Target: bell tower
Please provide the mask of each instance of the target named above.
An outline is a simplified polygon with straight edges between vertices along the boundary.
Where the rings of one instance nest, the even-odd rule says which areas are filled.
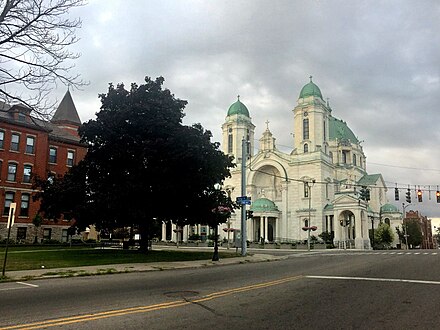
[[[329,130],[329,118],[331,113],[331,109],[324,101],[320,89],[312,80],[312,76],[310,76],[310,82],[303,87],[300,93],[296,106],[293,110],[294,114],[294,148],[297,154],[304,154],[318,151],[322,151],[327,154],[328,150]]]
[[[247,107],[240,101],[240,96],[237,96],[237,101],[229,107],[225,121],[222,127],[222,133],[223,137],[222,148],[224,153],[233,156],[236,164],[241,164],[242,159],[242,139],[244,138],[249,141],[247,154],[251,155],[253,154],[254,140],[254,131],[255,127],[252,123]]]

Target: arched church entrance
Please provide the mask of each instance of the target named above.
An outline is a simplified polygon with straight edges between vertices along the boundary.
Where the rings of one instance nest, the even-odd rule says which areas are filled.
[[[356,237],[356,222],[355,215],[349,210],[345,210],[339,214],[339,222],[342,227],[342,235],[341,239],[344,243],[345,247],[349,248],[353,248],[355,246],[355,242],[354,241]]]

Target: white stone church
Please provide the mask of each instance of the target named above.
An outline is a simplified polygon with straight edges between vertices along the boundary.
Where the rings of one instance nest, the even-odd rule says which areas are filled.
[[[316,236],[326,231],[333,235],[334,244],[338,247],[349,247],[359,249],[370,249],[369,228],[375,227],[382,221],[388,223],[393,228],[401,223],[401,215],[395,206],[388,204],[386,195],[387,189],[381,174],[368,174],[366,170],[366,158],[361,143],[345,122],[333,116],[333,111],[325,101],[319,87],[311,80],[300,91],[298,101],[292,112],[294,139],[293,151],[289,154],[279,151],[268,123],[266,129],[260,138],[258,147],[254,145],[254,126],[248,109],[239,99],[229,107],[225,121],[222,126],[223,138],[222,146],[223,152],[234,156],[238,166],[232,171],[232,177],[224,182],[224,189],[230,192],[233,199],[241,194],[241,142],[244,136],[250,142],[248,159],[246,161],[246,195],[251,197],[252,203],[249,209],[253,211],[253,218],[247,221],[247,237],[248,241],[280,242],[289,242],[307,239],[308,234],[302,227],[318,227],[312,234]],[[240,212],[236,212],[227,227],[240,229]],[[363,186],[370,190],[370,198],[368,202],[361,199],[360,192]],[[289,127],[286,132],[293,131]]]
[[[293,151],[287,154],[277,149],[276,140],[268,125],[259,140],[259,144],[255,146],[254,127],[249,109],[239,99],[229,107],[225,121],[222,126],[223,137],[222,148],[224,153],[234,156],[237,166],[231,171],[232,177],[225,181],[223,187],[234,200],[241,195],[242,138],[246,138],[249,142],[246,164],[246,195],[251,197],[252,204],[246,208],[253,211],[253,217],[247,220],[247,238],[249,242],[288,243],[306,240],[308,233],[303,227],[317,227],[311,234],[317,237],[323,232],[331,233],[335,246],[341,248],[371,249],[369,230],[383,221],[394,228],[402,222],[402,216],[396,207],[388,203],[386,195],[387,189],[381,174],[368,174],[366,170],[366,158],[360,141],[344,121],[334,117],[332,109],[324,100],[320,88],[311,80],[301,90],[296,104],[291,115],[292,121],[287,120],[285,125],[293,125],[294,138]],[[239,231],[241,227],[240,212],[234,213],[228,224],[220,225],[221,238],[232,238],[231,230]],[[202,226],[181,229],[182,234],[181,239],[185,241],[192,234],[197,233],[206,234],[208,229]],[[175,226],[163,227],[163,237],[168,236],[175,240],[178,231],[170,232]],[[363,186],[370,190],[370,198],[368,202],[362,199],[360,192]],[[285,132],[292,132],[292,127],[286,127]]]

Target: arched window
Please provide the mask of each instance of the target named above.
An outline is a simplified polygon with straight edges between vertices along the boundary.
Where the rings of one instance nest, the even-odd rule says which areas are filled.
[[[357,159],[356,154],[353,154],[353,165],[356,166],[357,166]]]
[[[306,118],[304,119],[303,120],[303,140],[308,140],[309,138],[309,120],[310,119]]]
[[[308,143],[304,144],[304,153],[308,153],[308,144],[306,144]]]
[[[342,152],[342,163],[345,164],[347,163],[347,153],[344,149]]]
[[[390,225],[390,219],[389,218],[385,218],[384,222],[385,220],[385,225],[386,223],[389,227]]]
[[[334,162],[333,159],[333,152],[330,151],[329,154],[330,159],[332,163]]]
[[[307,227],[309,226],[309,222],[307,218],[305,219],[304,220],[304,226]]]

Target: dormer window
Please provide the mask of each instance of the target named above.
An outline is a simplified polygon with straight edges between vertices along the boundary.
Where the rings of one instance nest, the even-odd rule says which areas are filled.
[[[19,112],[18,115],[18,121],[22,122],[26,122],[26,115],[23,113]]]

